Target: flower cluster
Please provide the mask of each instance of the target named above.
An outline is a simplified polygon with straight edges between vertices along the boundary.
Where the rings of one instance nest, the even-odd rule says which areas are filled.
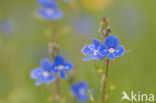
[[[42,66],[31,71],[31,77],[36,80],[37,80],[36,85],[39,85],[44,82],[47,84],[51,83],[51,82],[55,81],[56,77],[56,75],[55,74],[59,72],[60,72],[60,77],[64,79],[66,78],[66,76],[65,72],[70,71],[73,67],[71,63],[70,62],[66,62],[62,56],[56,56],[54,60],[54,62],[52,65],[49,60],[50,59],[45,59],[41,60],[40,65]]]
[[[44,7],[40,9],[39,8],[38,12],[41,17],[47,20],[57,20],[61,18],[63,13],[61,12],[63,11],[58,8],[58,3],[54,0],[37,0],[38,4]]]
[[[88,45],[84,46],[83,50],[82,48],[82,53],[87,56],[89,56],[83,59],[85,61],[87,61],[91,59],[97,60],[98,59],[104,59],[105,56],[108,56],[109,59],[115,59],[115,57],[119,57],[123,55],[124,53],[124,47],[122,46],[120,46],[119,39],[113,35],[109,35],[111,36],[106,37],[104,41],[104,44],[103,44],[98,40],[94,38],[93,41],[93,45]]]
[[[82,81],[77,83],[76,83],[71,86],[71,91],[78,100],[84,102],[88,100],[89,99],[88,94],[88,90],[89,92],[88,88],[88,84],[86,82]]]

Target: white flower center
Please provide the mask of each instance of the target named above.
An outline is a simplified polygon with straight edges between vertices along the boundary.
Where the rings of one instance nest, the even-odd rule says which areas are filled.
[[[43,76],[46,77],[50,76],[49,75],[49,72],[45,71],[44,73],[43,71]]]
[[[97,55],[98,53],[98,51],[96,49],[94,52],[94,55]]]
[[[109,53],[114,53],[115,50],[112,48],[110,48],[109,51]]]
[[[48,8],[47,7],[46,12],[50,15],[54,13],[54,10],[50,8]]]
[[[86,94],[85,93],[85,89],[84,88],[80,88],[79,90],[79,94],[82,95]]]
[[[55,69],[62,70],[64,69],[64,66],[62,65],[58,65],[60,66],[55,67]]]

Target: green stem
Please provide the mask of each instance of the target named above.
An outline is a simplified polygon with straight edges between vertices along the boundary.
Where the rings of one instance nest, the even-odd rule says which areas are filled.
[[[51,59],[53,60],[55,57],[59,52],[57,42],[56,44],[57,38],[56,27],[56,23],[53,21],[50,22],[51,32],[51,40],[49,44],[50,47],[49,47],[51,50]]]
[[[106,64],[106,68],[104,80],[103,88],[102,92],[103,90],[102,97],[102,103],[105,103],[105,100],[106,88],[108,76],[109,64],[110,62],[108,58],[107,59]]]
[[[50,22],[51,32],[51,42],[49,44],[49,48],[51,52],[50,51],[51,56],[51,60],[53,61],[56,55],[57,56],[59,53],[59,49],[57,43],[56,44],[57,38],[56,27],[56,23],[53,21]],[[57,103],[61,103],[60,98],[60,80],[58,75],[55,81],[55,87],[56,85],[55,91],[55,95],[56,97],[55,98],[57,102]]]
[[[55,91],[56,99],[57,103],[61,103],[60,96],[60,80],[58,75],[55,82],[56,89],[55,87]]]

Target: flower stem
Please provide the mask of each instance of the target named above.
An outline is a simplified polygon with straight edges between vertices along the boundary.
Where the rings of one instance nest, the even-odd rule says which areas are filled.
[[[56,42],[57,35],[56,32],[56,23],[53,21],[50,22],[51,28],[51,32],[52,36],[51,37],[51,41]]]
[[[103,90],[102,97],[102,103],[105,103],[105,98],[106,100],[105,96],[106,92],[106,88],[108,76],[108,73],[110,60],[107,58],[106,65],[106,69],[104,79],[103,89],[102,92]]]
[[[59,51],[59,47],[57,43],[56,44],[57,38],[56,27],[56,23],[53,21],[50,22],[51,32],[51,40],[48,46],[49,46],[49,51],[51,55],[51,59],[53,60],[54,59],[57,54],[58,56]]]
[[[53,21],[50,22],[51,32],[51,40],[48,46],[49,48],[50,55],[51,57],[52,62],[53,61],[56,55],[57,56],[59,53],[59,47],[56,42],[57,40],[56,25],[57,24]],[[61,103],[60,98],[60,80],[58,75],[55,81],[55,87],[56,85],[55,90],[55,98],[57,102],[57,103]]]
[[[60,80],[58,76],[57,77],[55,83],[56,89],[55,87],[56,90],[55,91],[56,99],[57,103],[61,103],[60,96]]]

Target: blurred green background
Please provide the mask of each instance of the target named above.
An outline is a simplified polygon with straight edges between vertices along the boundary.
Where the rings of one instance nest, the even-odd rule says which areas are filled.
[[[63,10],[64,14],[62,19],[56,21],[57,25],[58,42],[60,45],[61,55],[65,56],[67,60],[72,61],[74,65],[75,74],[74,81],[85,80],[88,82],[90,88],[95,91],[95,99],[99,100],[99,96],[101,95],[100,87],[100,78],[97,72],[94,68],[94,61],[83,62],[82,58],[86,57],[81,53],[81,50],[84,45],[92,43],[92,38],[95,37],[100,38],[98,31],[100,21],[103,16],[107,16],[110,20],[109,25],[113,34],[120,38],[120,42],[126,49],[130,51],[121,57],[116,59],[109,71],[109,81],[107,91],[108,99],[108,103],[121,103],[122,92],[123,90],[130,94],[131,91],[145,93],[150,94],[148,93],[156,94],[156,70],[155,66],[156,50],[156,33],[155,29],[156,25],[156,1],[152,0],[146,1],[148,0],[73,0],[73,2],[64,2],[63,0],[59,0],[59,7]],[[42,20],[36,15],[36,11],[39,7],[35,0],[0,0],[0,24],[5,20],[12,21],[13,29],[11,32],[7,33],[0,31],[0,103],[50,103],[51,99],[51,90],[54,84],[47,85],[43,84],[37,87],[35,85],[35,80],[30,79],[30,71],[35,68],[40,66],[40,60],[49,57],[48,44],[50,40],[50,32],[49,21]],[[70,86],[66,80],[61,80],[61,91],[62,95],[61,99],[66,103],[70,103]],[[109,88],[115,88],[113,91]],[[127,101],[123,102],[127,103]]]

